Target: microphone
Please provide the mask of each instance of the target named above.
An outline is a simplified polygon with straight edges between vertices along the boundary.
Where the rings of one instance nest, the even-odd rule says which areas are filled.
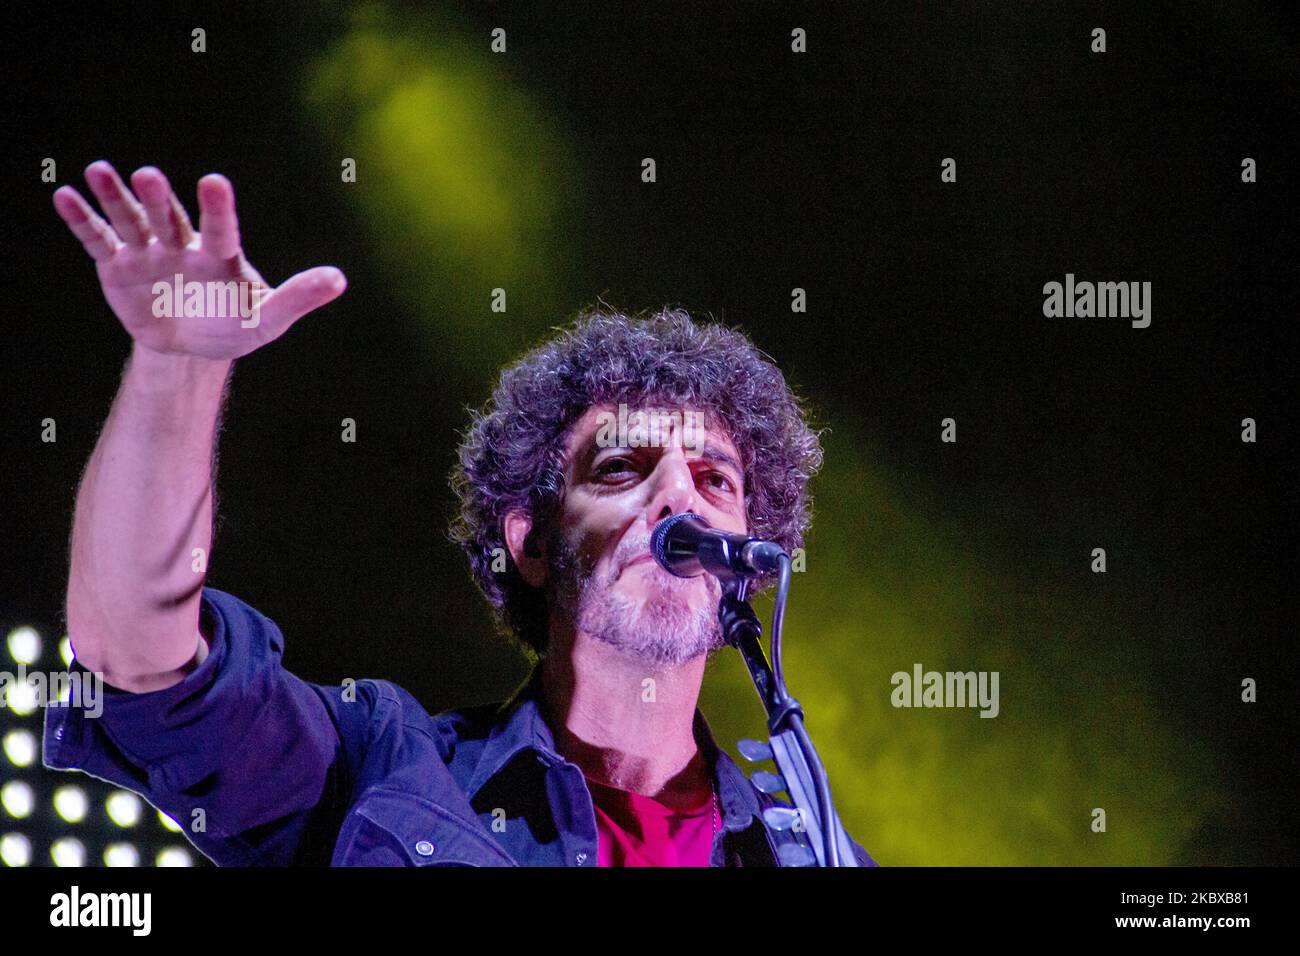
[[[663,518],[655,527],[650,538],[650,550],[657,563],[671,574],[680,577],[693,577],[706,571],[724,580],[749,577],[778,572],[785,551],[774,542],[716,529],[695,513],[685,512]]]

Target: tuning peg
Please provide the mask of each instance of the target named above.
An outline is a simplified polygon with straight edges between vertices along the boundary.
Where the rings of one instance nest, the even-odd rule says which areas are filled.
[[[780,777],[767,771],[757,770],[751,775],[752,782],[763,793],[771,794],[785,790],[785,781]]]
[[[743,739],[738,742],[738,748],[740,752],[748,761],[755,762],[774,759],[774,754],[769,744],[753,740]]]
[[[782,866],[793,867],[803,867],[816,865],[817,860],[814,852],[810,847],[800,844],[786,843],[779,846],[778,853]]]
[[[782,832],[792,829],[799,817],[797,811],[784,807],[769,807],[763,811],[763,818],[775,831]]]

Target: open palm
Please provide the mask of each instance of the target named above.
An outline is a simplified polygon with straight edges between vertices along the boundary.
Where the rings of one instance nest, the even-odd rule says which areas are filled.
[[[303,271],[272,289],[242,254],[232,186],[224,176],[210,173],[198,182],[200,227],[197,233],[163,173],[154,167],[142,167],[132,175],[133,195],[109,163],[99,160],[85,169],[86,180],[108,218],[106,223],[70,185],[53,193],[56,210],[95,262],[105,299],[137,344],[156,352],[220,359],[236,359],[281,336],[297,319],[336,298],[347,285],[341,270],[326,266]]]

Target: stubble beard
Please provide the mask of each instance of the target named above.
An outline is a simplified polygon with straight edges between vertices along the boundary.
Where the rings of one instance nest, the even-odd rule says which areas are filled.
[[[648,594],[640,606],[616,593],[613,588],[623,564],[615,559],[611,572],[598,577],[571,545],[559,534],[552,534],[549,541],[548,604],[561,621],[617,649],[655,665],[681,665],[703,654],[711,654],[725,645],[716,609],[722,591],[715,577],[705,576],[711,599],[704,607],[696,608],[690,605],[690,590],[696,586],[691,579],[677,578],[655,566],[646,574],[651,580]],[[643,573],[630,568],[625,573]]]

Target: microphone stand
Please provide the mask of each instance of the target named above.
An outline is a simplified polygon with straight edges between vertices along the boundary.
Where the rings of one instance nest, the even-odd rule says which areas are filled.
[[[719,616],[726,642],[740,652],[767,713],[770,746],[746,739],[740,742],[741,753],[751,762],[772,759],[780,770],[779,776],[758,769],[752,776],[753,782],[764,793],[786,790],[795,810],[773,806],[764,811],[764,818],[775,830],[797,829],[801,817],[813,851],[795,842],[781,847],[779,863],[783,866],[859,866],[856,853],[834,807],[826,772],[804,725],[802,705],[786,690],[780,663],[780,632],[790,571],[790,559],[783,555],[777,611],[773,620],[773,656],[778,672],[770,667],[759,640],[763,626],[746,599],[750,579],[743,577],[723,581],[723,594],[719,607]]]

